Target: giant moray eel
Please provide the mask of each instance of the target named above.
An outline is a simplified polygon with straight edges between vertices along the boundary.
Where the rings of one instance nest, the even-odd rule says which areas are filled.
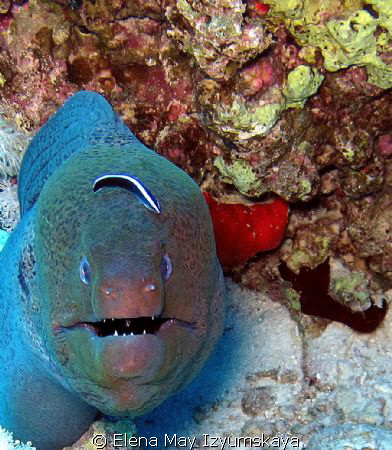
[[[222,331],[224,286],[220,265],[217,258],[209,210],[197,185],[187,174],[140,143],[118,117],[104,98],[93,92],[80,92],[72,97],[43,127],[32,140],[21,165],[19,192],[22,218],[0,254],[0,425],[13,432],[16,438],[32,441],[40,450],[61,448],[76,441],[100,412],[110,416],[135,416],[151,410],[193,377],[205,362]]]

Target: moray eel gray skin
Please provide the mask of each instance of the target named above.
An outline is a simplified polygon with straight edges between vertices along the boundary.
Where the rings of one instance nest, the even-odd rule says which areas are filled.
[[[111,416],[137,416],[152,409],[194,377],[204,363],[222,332],[224,285],[221,268],[217,258],[209,210],[197,184],[184,172],[140,143],[114,112],[106,100],[96,93],[84,91],[76,94],[46,123],[33,139],[23,160],[20,173],[19,194],[22,216],[0,255],[0,425],[14,433],[15,438],[32,441],[40,450],[55,450],[74,443],[88,428],[99,412]]]

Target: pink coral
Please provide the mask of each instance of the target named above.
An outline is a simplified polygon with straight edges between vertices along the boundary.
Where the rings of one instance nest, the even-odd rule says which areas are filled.
[[[273,67],[273,61],[271,57],[264,57],[255,62],[243,69],[240,73],[241,80],[244,87],[243,91],[245,95],[253,95],[261,91],[261,90],[265,90],[276,83],[279,76],[277,72],[276,68]]]
[[[384,134],[379,137],[378,142],[378,147],[380,154],[384,157],[388,157],[392,155],[392,135],[390,134]]]

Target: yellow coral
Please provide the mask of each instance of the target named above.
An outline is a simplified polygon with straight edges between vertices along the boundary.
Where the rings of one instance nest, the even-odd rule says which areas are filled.
[[[354,65],[365,66],[368,71],[368,82],[384,89],[392,88],[392,67],[384,62],[379,53],[390,51],[392,39],[392,4],[390,0],[369,0],[366,4],[371,4],[379,17],[375,17],[363,8],[363,2],[359,0],[347,0],[343,2],[334,2],[322,0],[313,1],[304,0],[301,7],[294,14],[292,7],[295,0],[284,2],[280,0],[270,0],[272,22],[278,24],[283,19],[285,23],[297,40],[305,49],[302,53],[311,55],[313,50],[319,47],[324,58],[324,66],[329,71],[334,71]],[[376,37],[376,30],[385,30]],[[332,16],[340,19],[325,19]]]
[[[217,167],[221,174],[223,182],[234,184],[241,193],[245,195],[260,195],[261,182],[253,171],[250,165],[245,161],[241,159],[236,160],[231,164],[226,164],[222,157],[217,157],[214,162],[215,167]]]
[[[305,65],[301,65],[292,70],[288,75],[286,85],[284,92],[287,101],[286,108],[292,107],[301,108],[303,107],[308,97],[316,93],[324,78],[316,69]]]

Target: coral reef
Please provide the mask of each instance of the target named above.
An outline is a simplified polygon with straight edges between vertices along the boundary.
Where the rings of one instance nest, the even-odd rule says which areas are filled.
[[[17,185],[12,181],[6,180],[0,182],[0,229],[8,232],[12,231],[15,227],[19,220],[19,205],[17,197]]]
[[[29,139],[28,134],[16,130],[1,117],[1,110],[0,113],[0,178],[16,176],[19,171],[22,156],[27,146]]]
[[[369,281],[366,277],[365,273],[360,271],[352,271],[338,259],[332,258],[330,260],[330,278],[329,293],[335,300],[340,302],[345,305],[348,305],[351,310],[356,311],[365,311],[371,308],[371,295],[369,289]]]
[[[238,279],[255,288],[265,285],[282,260],[297,274],[304,268],[314,269],[329,257],[339,270],[331,270],[331,296],[355,310],[362,310],[381,297],[391,284],[389,228],[392,222],[389,212],[391,172],[392,138],[390,126],[392,116],[391,9],[385,0],[316,1],[298,0],[287,2],[279,0],[217,1],[169,0],[163,3],[155,0],[82,2],[33,0],[27,3],[9,2],[0,14],[0,107],[8,124],[23,130],[36,130],[65,99],[78,89],[92,89],[105,95],[125,121],[142,141],[184,169],[219,201],[239,190],[235,203],[265,201],[273,192],[290,203],[291,214],[283,244],[272,254],[255,257],[244,270],[244,257],[239,258]],[[19,135],[3,122],[2,175],[15,175],[15,164],[20,156]],[[2,206],[1,228],[9,230],[14,222],[6,206]],[[359,284],[341,282],[352,273]],[[254,246],[250,256],[265,246]]]
[[[255,253],[278,246],[285,228],[285,214],[279,214],[279,237],[272,239],[266,231],[262,236],[269,244],[251,241],[248,249],[229,254],[228,250],[244,231],[218,245],[232,258],[227,263],[237,280],[253,288],[267,288],[273,301],[245,292],[227,282],[236,299],[229,303],[228,326],[217,357],[205,371],[222,369],[222,360],[234,378],[217,398],[207,390],[198,408],[192,403],[192,433],[221,433],[223,420],[226,433],[238,433],[298,436],[304,444],[312,433],[310,448],[328,448],[328,438],[336,445],[339,439],[359,440],[363,430],[381,448],[390,438],[384,427],[390,427],[390,390],[384,374],[390,365],[390,312],[380,308],[387,316],[371,335],[358,335],[332,317],[316,318],[306,314],[301,274],[310,273],[309,291],[320,272],[327,274],[320,297],[335,301],[343,306],[344,318],[367,314],[390,299],[388,291],[392,286],[390,215],[391,190],[392,118],[391,8],[386,0],[314,1],[301,0],[231,1],[157,0],[80,2],[32,0],[28,2],[2,2],[0,12],[0,107],[7,122],[0,122],[0,202],[0,229],[9,232],[18,221],[15,176],[26,135],[13,130],[36,130],[76,90],[89,88],[104,94],[139,138],[187,171],[227,209],[227,194],[242,193],[235,197],[236,208],[243,213],[251,199],[266,219],[263,231],[275,223],[263,209],[271,191],[290,202],[290,215],[283,245],[263,256]],[[283,261],[299,281],[282,283],[279,269]],[[246,343],[231,360],[227,357],[238,342]],[[345,421],[353,422],[352,431],[339,425]],[[237,224],[229,213],[227,229]],[[163,428],[168,415],[159,415]],[[361,438],[361,446],[374,444]],[[218,209],[210,202],[212,214]]]
[[[267,2],[271,7],[269,13],[272,18],[278,17],[277,24],[282,17],[289,30],[303,47],[302,51],[306,55],[314,55],[317,48],[321,52],[324,59],[323,64],[326,70],[333,72],[353,65],[365,66],[367,70],[369,83],[384,89],[392,88],[392,71],[388,49],[392,35],[392,9],[387,0],[370,0],[365,3],[360,1],[340,2],[330,2],[321,0],[315,3],[306,1],[284,2],[280,0]],[[367,6],[367,10],[360,8]],[[380,32],[376,33],[378,27]]]
[[[353,329],[360,332],[367,333],[375,331],[383,320],[387,312],[388,308],[384,300],[375,304],[370,299],[369,293],[366,289],[366,282],[360,272],[353,274],[347,270],[346,274],[341,270],[337,270],[336,263],[331,266],[335,269],[331,271],[330,262],[326,260],[314,269],[301,268],[298,274],[294,273],[283,262],[279,267],[279,271],[284,280],[289,281],[294,291],[299,296],[294,299],[298,306],[293,304],[293,293],[290,289],[286,294],[288,305],[297,311],[301,311],[301,315],[296,314],[298,321],[302,320],[304,314],[314,317],[319,317],[346,324]]]
[[[356,204],[350,205],[348,212],[348,234],[358,254],[363,258],[367,258],[370,266],[374,272],[382,275],[388,286],[392,286],[392,264],[392,238],[390,234],[392,223],[391,201],[390,188],[386,188],[383,192],[378,195],[376,199],[364,199]]]
[[[35,129],[72,93],[81,88],[93,89],[106,95],[140,139],[185,168],[200,181],[206,173],[216,174],[212,164],[216,156],[225,155],[225,165],[252,166],[257,188],[241,192],[247,195],[260,195],[272,191],[290,201],[308,201],[319,194],[328,173],[320,173],[333,165],[338,165],[336,188],[341,187],[349,197],[357,199],[380,190],[383,182],[383,162],[374,154],[374,138],[379,135],[383,154],[388,146],[386,124],[388,95],[382,95],[382,90],[389,86],[390,69],[388,47],[390,41],[391,13],[385,2],[355,0],[343,5],[339,2],[273,1],[266,3],[250,0],[245,4],[239,1],[198,2],[183,0],[161,3],[154,1],[124,2],[120,4],[83,2],[74,7],[64,0],[54,4],[39,0],[21,6],[15,5],[7,12],[0,41],[5,50],[0,58],[0,71],[2,75],[1,104],[7,116],[24,129]],[[185,145],[189,139],[198,147],[197,158],[194,145]],[[20,32],[27,21],[30,31]],[[215,165],[222,170],[219,158]]]
[[[196,1],[178,0],[175,4],[168,7],[166,13],[171,25],[167,35],[179,41],[183,50],[193,56],[198,66],[206,72],[210,77],[220,79],[229,79],[241,67],[248,61],[254,58],[269,46],[272,41],[271,35],[265,31],[265,27],[259,21],[249,21],[245,19],[244,14],[247,6],[240,0],[229,1],[225,0],[216,2],[212,1],[202,2]]]
[[[120,447],[126,450],[129,450],[134,448],[139,449],[141,448],[137,445],[137,433],[134,422],[130,419],[124,419],[120,421],[112,421],[109,419],[101,418],[92,424],[87,432],[72,446],[64,448],[64,450],[77,450],[81,449],[86,450],[96,450],[98,445],[102,445],[107,450],[114,450]],[[97,445],[93,445],[93,439],[95,436],[99,436],[100,440],[96,441]],[[126,443],[124,440],[120,437],[125,437]],[[114,436],[116,433],[118,436]]]
[[[31,444],[31,442],[23,443],[22,443],[18,440],[14,440],[12,434],[0,426],[0,448],[3,450],[37,450]]]
[[[273,436],[289,441],[285,448],[283,442],[280,448],[345,449],[350,445],[356,449],[390,449],[391,425],[392,421],[391,406],[392,398],[389,375],[392,368],[391,337],[392,313],[388,311],[383,324],[372,334],[359,333],[340,323],[335,322],[312,328],[306,328],[293,317],[291,308],[282,305],[260,292],[248,291],[227,279],[228,295],[226,330],[214,356],[207,364],[200,377],[187,389],[146,417],[136,420],[140,435],[162,436],[175,434],[196,436],[198,444],[204,443],[204,434],[230,437],[232,445],[236,436],[269,437],[269,445]],[[175,417],[170,413],[176,411]],[[221,376],[210,376],[217,373]]]

